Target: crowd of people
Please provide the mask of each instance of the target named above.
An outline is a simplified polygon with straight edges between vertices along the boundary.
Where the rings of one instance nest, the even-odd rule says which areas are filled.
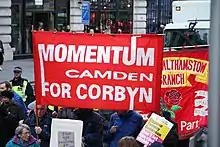
[[[49,147],[50,143],[52,118],[67,119],[79,120],[83,121],[82,146],[87,147],[142,147],[143,145],[137,142],[135,139],[141,130],[144,124],[144,120],[140,114],[132,110],[126,111],[102,111],[100,110],[64,108],[49,106],[36,105],[34,90],[28,80],[22,77],[22,67],[15,67],[13,71],[14,73],[14,78],[10,81],[5,81],[0,83],[0,129],[1,127],[0,136],[0,147],[39,147]],[[175,124],[162,144],[156,142],[151,145],[151,147],[178,147],[178,135],[177,124],[171,120],[171,116],[169,112],[164,111],[161,114],[168,120]]]

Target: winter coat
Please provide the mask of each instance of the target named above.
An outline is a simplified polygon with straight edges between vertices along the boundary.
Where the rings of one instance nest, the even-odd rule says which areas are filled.
[[[178,142],[179,138],[178,133],[178,127],[177,123],[173,122],[175,121],[169,120],[170,122],[174,124],[172,128],[166,137],[163,142],[164,147],[178,147]]]
[[[4,54],[4,50],[3,43],[0,39],[0,53]]]
[[[7,143],[6,147],[40,147],[40,146],[36,139],[32,136],[30,136],[30,138],[28,142],[26,142],[28,143],[24,145],[19,137],[17,135],[15,136],[14,136],[12,140],[11,140]]]
[[[155,142],[153,143],[148,147],[164,147],[161,143],[157,142]]]
[[[50,141],[51,128],[52,118],[47,114],[45,114],[39,121],[39,126],[42,130],[41,134],[38,135],[39,139],[41,140],[40,147],[49,147]],[[35,130],[36,124],[36,118],[34,113],[33,113],[23,122],[28,125],[29,125],[29,126],[31,130],[31,133],[36,139],[37,137]]]
[[[122,138],[126,136],[133,136],[135,139],[141,130],[144,124],[143,117],[134,111],[130,111],[124,116],[120,116],[116,114],[118,113],[114,113],[111,117],[109,124],[108,130],[107,132],[106,139],[109,140],[110,144],[110,147],[118,147],[118,141]],[[118,130],[114,133],[110,133],[110,130],[112,126],[117,126],[118,128]]]
[[[4,53],[4,50],[3,43],[0,39],[0,65],[2,65],[4,60],[4,55],[3,57]]]
[[[14,101],[16,103],[20,106],[21,106],[21,107],[26,115],[28,114],[26,106],[23,100],[17,93],[13,91],[14,95],[14,98],[13,96],[12,101]]]
[[[21,107],[18,105],[12,102],[6,105],[5,104],[0,106],[0,140],[0,147],[4,147],[6,144],[14,135],[15,130],[18,125],[18,124],[20,120],[24,120],[26,117],[26,116],[23,111]]]
[[[82,136],[85,140],[84,139],[85,147],[102,147],[103,145],[103,120],[101,116],[97,113],[93,111],[88,111],[90,112],[85,113],[82,115],[81,116],[77,115],[78,119],[83,121],[83,132]]]

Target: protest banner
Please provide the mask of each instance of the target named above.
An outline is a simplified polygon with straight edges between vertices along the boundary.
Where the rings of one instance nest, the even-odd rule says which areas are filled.
[[[50,147],[80,147],[82,143],[82,138],[83,122],[81,121],[76,120],[60,119],[53,119],[52,121],[51,130]]]
[[[202,125],[207,125],[208,109],[208,63],[209,65],[208,56],[208,49],[195,49],[193,50],[187,50],[179,51],[167,52],[163,54],[163,64],[162,79],[161,94],[162,98],[161,101],[161,105],[162,109],[168,111],[172,114],[172,118],[178,123],[178,129],[181,140],[182,139],[191,137]]]
[[[137,138],[137,141],[141,142],[143,144],[147,147],[152,144],[152,143],[156,141],[162,143],[165,138],[173,126],[173,124],[167,120],[165,118],[158,115],[154,113],[152,113],[152,114],[141,131]]]
[[[34,54],[36,97],[38,104],[81,108],[92,108],[112,110],[126,110],[130,109],[141,110],[146,110],[159,111],[159,103],[161,78],[162,62],[163,36],[159,35],[141,35],[137,36],[131,35],[118,35],[96,34],[93,35],[87,34],[57,33],[49,32],[33,32]]]

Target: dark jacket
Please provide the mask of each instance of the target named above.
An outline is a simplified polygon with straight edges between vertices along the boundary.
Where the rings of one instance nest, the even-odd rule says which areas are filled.
[[[33,88],[30,83],[29,83],[27,79],[21,78],[15,81],[14,79],[9,82],[12,82],[12,86],[21,86],[22,87],[23,86],[23,82],[26,81],[28,82],[25,93],[27,95],[27,99],[25,103],[27,107],[28,105],[29,104],[35,100]]]
[[[91,111],[79,116],[78,114],[76,115],[78,118],[78,119],[83,121],[83,133],[82,135],[85,139],[85,147],[102,147],[103,145],[103,140],[102,136],[103,132],[103,121],[101,116],[97,113],[93,111]]]
[[[4,50],[3,43],[0,39],[0,53],[4,54]]]
[[[168,134],[163,142],[164,147],[178,147],[178,139],[179,141],[178,132],[178,127],[177,123],[171,120],[169,120],[170,122],[174,124],[172,128]]]
[[[133,136],[135,139],[141,130],[144,124],[144,122],[142,116],[137,113],[133,111],[129,111],[125,116],[120,116],[115,113],[112,115],[110,120],[108,129],[106,139],[109,140],[110,144],[110,147],[118,147],[118,141],[122,138],[126,136]],[[118,128],[117,132],[116,132],[112,134],[111,135],[110,130],[112,126],[117,126]]]
[[[45,114],[39,121],[39,127],[41,127],[42,131],[40,135],[38,135],[40,140],[41,140],[40,146],[43,147],[49,147],[50,141],[51,128],[52,118],[47,114]],[[24,121],[25,124],[29,125],[29,126],[31,130],[31,134],[36,138],[37,138],[36,131],[35,133],[36,122],[36,118],[34,113],[32,113],[29,117],[29,118]]]
[[[6,144],[14,135],[15,130],[18,125],[19,121],[25,119],[26,117],[26,116],[23,111],[21,107],[18,105],[12,102],[6,105],[4,104],[3,103],[0,107],[0,147],[4,147]]]
[[[3,57],[4,53],[4,49],[2,41],[0,39],[0,65],[2,65],[4,60],[4,55]]]
[[[68,108],[61,108],[58,112],[57,118],[64,119],[75,119],[73,120],[77,119],[77,117],[74,112],[74,109]]]

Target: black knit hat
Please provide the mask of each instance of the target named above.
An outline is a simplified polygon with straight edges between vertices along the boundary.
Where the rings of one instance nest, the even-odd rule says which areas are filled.
[[[19,72],[22,72],[22,68],[20,67],[14,67],[14,70],[12,71],[17,72],[15,71]]]
[[[3,91],[2,93],[1,91],[0,97],[5,98],[3,97],[11,99],[14,97],[14,93],[11,91]]]

